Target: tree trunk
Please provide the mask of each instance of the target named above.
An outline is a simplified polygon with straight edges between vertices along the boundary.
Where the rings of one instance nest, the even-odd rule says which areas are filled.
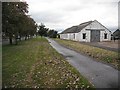
[[[28,38],[29,40],[29,35]]]
[[[12,37],[9,37],[9,44],[13,45],[12,44]]]
[[[33,36],[30,36],[30,38],[33,38]]]
[[[17,37],[15,37],[15,45],[17,45],[18,44]]]
[[[20,35],[19,41],[21,41],[21,37]]]
[[[25,40],[27,40],[27,34],[25,37]]]

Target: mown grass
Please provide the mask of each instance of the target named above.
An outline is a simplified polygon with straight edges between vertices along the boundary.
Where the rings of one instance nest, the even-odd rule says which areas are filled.
[[[2,72],[3,78],[3,88],[70,88],[93,88],[93,85],[86,80],[85,78],[80,75],[78,71],[74,68],[65,60],[63,56],[58,53],[53,49],[45,38],[41,38],[40,37],[29,40],[20,42],[19,41],[19,45],[5,45],[2,50],[3,52],[3,57],[2,61],[3,66],[2,68],[3,74]]]
[[[91,46],[82,44],[80,42],[68,40],[55,39],[57,42],[64,46],[72,49],[83,54],[85,54],[91,57],[96,59],[96,60],[111,64],[113,66],[117,69],[120,69],[120,67],[118,53],[116,52],[103,49]]]

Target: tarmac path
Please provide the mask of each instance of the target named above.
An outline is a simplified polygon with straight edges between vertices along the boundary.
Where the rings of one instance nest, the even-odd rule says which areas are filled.
[[[62,46],[52,39],[48,38],[47,39],[52,47],[61,54],[66,57],[67,61],[78,70],[81,74],[82,75],[88,79],[95,87],[96,88],[118,88],[118,80],[119,82],[118,73],[119,71],[110,66],[100,62],[98,62],[87,56],[81,54],[69,49]]]

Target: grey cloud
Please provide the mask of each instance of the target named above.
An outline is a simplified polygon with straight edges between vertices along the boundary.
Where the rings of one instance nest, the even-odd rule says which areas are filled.
[[[100,22],[102,23],[107,22],[104,24],[108,25],[108,29],[112,30],[117,28],[115,27],[113,27],[116,22],[116,20],[109,17],[117,17],[114,15],[110,13],[116,10],[115,9],[114,7],[117,5],[117,1],[119,0],[104,0],[106,1],[98,0],[38,0],[33,0],[35,2],[39,2],[38,3],[36,7],[37,8],[33,8],[36,4],[34,3],[35,5],[32,5],[33,3],[29,3],[31,4],[31,16],[35,19],[36,22],[41,23],[41,22],[44,23],[53,28],[53,27],[58,29],[62,27],[62,28],[66,28],[66,27],[76,23],[83,23],[80,21],[85,21],[95,18],[93,19],[98,19],[104,22]],[[40,7],[39,3],[40,4],[43,3]],[[44,8],[44,4],[46,5]],[[38,11],[37,9],[38,7]],[[116,13],[115,11],[114,13]],[[109,10],[110,9],[112,10]],[[109,27],[110,26],[112,27]],[[32,2],[32,0],[31,1]]]
[[[64,17],[64,15],[58,13],[47,11],[48,12],[44,12],[32,13],[32,15],[37,22],[50,23],[58,23],[63,21]]]
[[[112,2],[98,2],[95,4],[101,5],[105,5],[111,7],[116,7],[118,5],[118,1],[114,1]]]
[[[20,0],[0,0],[2,2],[20,2]]]
[[[63,10],[69,12],[74,11],[72,12],[78,11],[84,9],[84,7],[83,7],[79,5],[80,6],[74,6],[66,7],[62,8]]]
[[[119,28],[116,26],[114,26],[110,27],[110,26],[107,28],[113,32]]]

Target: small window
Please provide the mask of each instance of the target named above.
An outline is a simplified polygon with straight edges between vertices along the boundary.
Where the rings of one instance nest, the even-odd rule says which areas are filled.
[[[75,34],[73,34],[73,38],[75,39]]]
[[[86,33],[83,33],[83,39],[86,39]]]
[[[107,39],[107,33],[104,34],[104,39]]]

